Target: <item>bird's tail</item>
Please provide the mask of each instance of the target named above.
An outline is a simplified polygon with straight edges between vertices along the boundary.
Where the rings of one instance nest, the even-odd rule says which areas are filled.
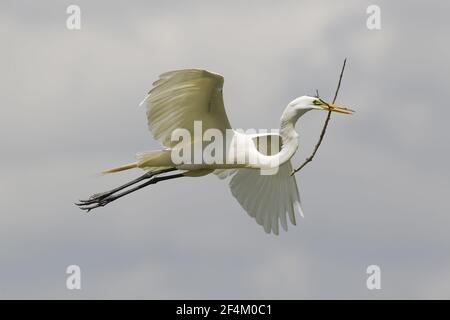
[[[169,150],[158,150],[156,151],[149,151],[140,153],[136,155],[137,161],[132,163],[109,169],[101,172],[102,175],[106,174],[119,172],[135,168],[139,168],[147,171],[154,170],[158,170],[173,167],[173,165],[170,160],[171,154]]]
[[[128,164],[113,168],[106,170],[101,172],[102,175],[112,173],[114,173],[131,169],[139,167],[137,162],[135,162],[133,163]]]

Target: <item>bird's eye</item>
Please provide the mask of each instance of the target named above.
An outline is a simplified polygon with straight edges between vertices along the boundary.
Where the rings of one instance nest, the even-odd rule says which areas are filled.
[[[321,105],[321,102],[320,101],[316,99],[316,100],[313,101],[313,104],[316,105]]]

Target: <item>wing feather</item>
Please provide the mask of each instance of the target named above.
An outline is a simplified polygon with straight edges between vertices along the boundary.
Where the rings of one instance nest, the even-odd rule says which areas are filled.
[[[161,142],[165,147],[172,147],[179,142],[171,140],[171,135],[174,130],[180,128],[187,129],[191,134],[192,138],[194,134],[194,121],[202,121],[202,128],[204,131],[211,128],[215,128],[220,130],[225,134],[227,129],[231,128],[224,106],[222,90],[224,80],[222,76],[204,70],[192,69],[186,69],[167,72],[160,75],[159,79],[153,83],[154,87],[149,92],[146,98],[142,101],[141,105],[145,105],[147,110],[148,126],[155,139]]]
[[[296,225],[295,216],[295,211],[302,215],[300,204],[300,199],[296,182],[295,177],[290,175],[292,171],[292,166],[289,161],[279,167],[277,174],[273,175],[261,175],[259,170],[255,169],[238,169],[231,179],[230,185],[231,192],[246,212],[262,226],[267,233],[273,232],[275,234],[279,234],[279,223],[286,232],[288,228],[287,215],[288,215],[292,224]]]
[[[303,216],[302,210],[300,204],[300,198],[295,176],[291,176],[292,166],[289,161],[279,167],[277,173],[273,175],[261,175],[260,170],[243,168],[244,169],[222,169],[213,171],[222,179],[232,175],[230,183],[231,192],[243,208],[258,224],[262,226],[267,233],[273,232],[275,234],[279,234],[279,224],[286,232],[288,228],[287,216],[293,225],[296,225],[295,212]],[[267,154],[273,154],[279,151],[281,144],[281,139],[279,135],[273,134],[260,134],[253,137],[255,144],[260,152]],[[274,146],[271,139],[279,139],[278,144]]]

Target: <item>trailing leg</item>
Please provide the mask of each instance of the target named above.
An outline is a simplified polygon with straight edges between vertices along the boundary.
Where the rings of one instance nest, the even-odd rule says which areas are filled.
[[[112,195],[117,192],[129,187],[135,184],[144,180],[149,179],[157,175],[177,170],[176,168],[167,168],[169,169],[164,169],[156,171],[150,171],[139,177],[125,184],[111,190],[104,192],[94,194],[89,197],[89,199],[85,200],[79,200],[79,203],[76,204],[80,206],[83,205],[87,205],[99,202],[100,200]]]
[[[88,212],[93,209],[104,206],[124,196],[134,192],[150,185],[162,181],[178,178],[185,176],[182,172],[178,174],[169,175],[163,176],[153,176],[150,180],[135,187],[122,192],[117,194],[115,192],[105,196],[95,198],[86,202],[81,202],[76,204],[83,210],[85,210]],[[132,182],[141,178],[133,180]]]

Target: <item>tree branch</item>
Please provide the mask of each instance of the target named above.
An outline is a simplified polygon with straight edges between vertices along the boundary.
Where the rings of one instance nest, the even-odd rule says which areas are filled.
[[[307,158],[306,159],[301,166],[296,169],[292,171],[291,176],[302,169],[304,167],[310,162],[312,161],[320,146],[324,137],[331,115],[331,110],[329,110],[323,128],[319,137],[319,140],[315,146],[315,147],[311,155]],[[342,79],[346,64],[347,59],[345,59],[340,74],[338,83],[332,103],[334,104],[337,98],[340,88]],[[321,99],[320,99],[319,94],[317,90],[316,89],[316,94],[318,99],[322,102],[327,105],[331,108],[326,102]]]

